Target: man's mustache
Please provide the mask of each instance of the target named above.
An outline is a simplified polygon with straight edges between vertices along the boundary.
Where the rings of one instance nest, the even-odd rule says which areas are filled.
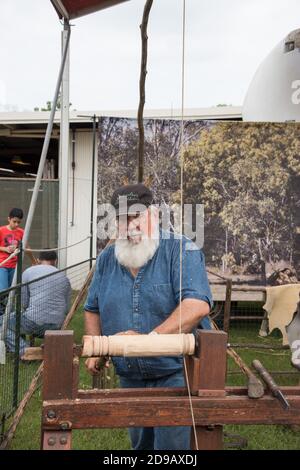
[[[132,230],[127,232],[129,237],[131,237],[131,238],[143,235],[143,232],[136,230]]]

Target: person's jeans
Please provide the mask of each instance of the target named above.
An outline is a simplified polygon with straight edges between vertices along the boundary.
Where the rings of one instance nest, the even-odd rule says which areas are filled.
[[[181,426],[163,426],[165,427],[129,428],[129,433],[133,450],[190,450],[191,427]],[[156,379],[146,380],[131,380],[128,377],[120,376],[120,381],[122,388],[138,388],[161,387],[185,387],[185,382],[183,374],[183,371],[178,371],[177,373]]]
[[[34,322],[26,317],[26,314],[21,314],[21,320],[20,335],[29,334],[33,334],[39,337],[43,337],[46,330],[51,330],[60,329],[60,325],[48,324],[46,323],[42,325],[39,325]],[[6,334],[5,339],[5,344],[8,352],[14,352],[16,343],[15,338],[16,315],[14,311],[10,316],[8,322]],[[24,355],[25,348],[29,347],[29,343],[25,339],[20,336],[20,344],[19,353],[20,357]],[[3,317],[0,317],[0,329],[3,322]]]
[[[11,286],[14,274],[15,268],[10,268],[0,267],[0,291],[8,289]]]
[[[15,268],[10,268],[0,267],[0,317],[5,311],[6,305],[8,297],[8,294],[1,294],[1,291],[3,291],[7,289],[11,286],[14,274]]]

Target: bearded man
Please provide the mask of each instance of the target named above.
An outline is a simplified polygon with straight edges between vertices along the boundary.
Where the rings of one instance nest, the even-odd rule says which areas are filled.
[[[189,333],[197,327],[210,328],[209,314],[212,303],[211,293],[207,278],[203,253],[186,237],[177,237],[172,233],[159,229],[158,209],[153,205],[153,193],[143,184],[121,186],[114,192],[111,202],[117,213],[117,237],[115,243],[102,251],[98,258],[95,273],[89,291],[85,307],[85,335],[146,334],[164,334]],[[184,387],[183,357],[113,357],[112,359],[122,387],[127,388],[160,387]],[[190,450],[190,427],[129,428],[132,447],[136,450]],[[99,373],[99,358],[89,358],[86,362],[87,369],[93,374]]]

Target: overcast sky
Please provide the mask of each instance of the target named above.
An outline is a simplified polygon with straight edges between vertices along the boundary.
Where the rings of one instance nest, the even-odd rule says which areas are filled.
[[[275,45],[291,31],[300,27],[300,0],[186,0],[186,78],[185,107],[207,107],[223,103],[235,105],[242,105],[249,84],[259,64]],[[136,109],[138,105],[138,87],[140,63],[140,34],[139,29],[145,0],[131,0],[120,5],[72,21],[70,99],[74,110],[101,110]],[[32,110],[36,106],[43,106],[47,100],[52,100],[60,59],[60,35],[61,25],[50,0],[0,0],[0,110]],[[182,0],[154,0],[149,21],[149,43],[148,72],[146,86],[146,109],[180,107],[181,93],[182,4]]]

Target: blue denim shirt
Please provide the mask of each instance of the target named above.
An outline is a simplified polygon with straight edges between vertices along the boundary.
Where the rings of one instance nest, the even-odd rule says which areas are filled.
[[[113,245],[104,250],[97,259],[96,270],[89,291],[84,309],[97,315],[100,311],[102,335],[113,335],[122,331],[132,330],[146,335],[164,321],[173,311],[180,302],[180,240],[174,238],[174,234],[167,232],[161,232],[159,247],[151,260],[141,268],[135,277],[123,266],[116,259]],[[212,298],[205,268],[204,254],[187,238],[183,237],[182,264],[182,300],[189,298],[203,300],[212,306]],[[112,357],[117,374],[135,379],[147,379],[165,376],[175,372],[182,368],[182,357],[152,357],[138,358]],[[206,316],[201,323],[202,328],[210,329],[210,319]]]

